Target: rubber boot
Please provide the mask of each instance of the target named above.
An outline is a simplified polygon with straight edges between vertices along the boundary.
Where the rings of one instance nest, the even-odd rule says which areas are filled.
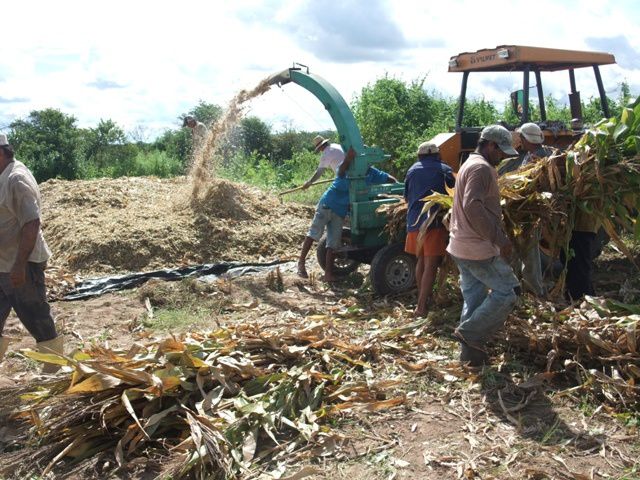
[[[2,361],[8,348],[9,344],[9,340],[3,337],[0,337],[0,362]]]
[[[48,354],[52,354],[64,355],[64,340],[63,336],[58,336],[51,340],[40,342],[37,343],[37,350],[42,353]],[[61,367],[60,365],[45,363],[42,369],[42,373],[47,374],[52,374],[57,372]]]
[[[481,350],[470,346],[466,344],[461,342],[460,345],[460,362],[465,363],[472,367],[478,367],[489,364],[489,358],[487,353]]]

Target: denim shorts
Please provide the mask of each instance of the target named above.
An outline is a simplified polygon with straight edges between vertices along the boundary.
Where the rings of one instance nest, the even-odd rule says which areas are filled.
[[[342,232],[342,227],[345,219],[336,214],[328,207],[324,205],[318,205],[311,225],[309,230],[307,236],[319,242],[326,227],[327,235],[327,239],[326,244],[327,248],[337,249],[341,246]]]

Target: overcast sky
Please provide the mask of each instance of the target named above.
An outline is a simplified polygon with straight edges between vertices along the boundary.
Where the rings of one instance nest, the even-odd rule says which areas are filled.
[[[55,1],[22,0],[3,4],[0,67],[0,130],[5,131],[12,120],[26,117],[30,111],[53,107],[76,117],[80,127],[94,127],[100,119],[112,119],[128,132],[142,127],[149,139],[169,128],[179,128],[178,118],[201,100],[225,106],[240,88],[253,88],[263,77],[291,66],[294,61],[304,64],[334,85],[349,102],[369,83],[386,74],[408,81],[426,76],[425,87],[452,96],[458,95],[461,74],[447,73],[448,59],[458,53],[509,44],[610,52],[615,55],[619,65],[601,67],[607,93],[617,97],[621,81],[628,81],[634,94],[640,94],[640,2],[636,0],[528,1],[463,1],[305,0],[167,1],[163,0]],[[292,84],[273,89],[251,103],[249,113],[263,119],[277,131],[285,127],[314,130],[334,127],[319,101],[298,86]],[[483,74],[470,78],[470,93],[504,104],[509,92],[521,84],[521,74]],[[565,73],[543,77],[546,91],[564,100],[569,84]],[[598,91],[590,75],[578,75],[578,87],[584,100]]]

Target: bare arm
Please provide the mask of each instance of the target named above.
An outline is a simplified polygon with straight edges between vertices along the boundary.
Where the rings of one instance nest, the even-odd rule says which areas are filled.
[[[343,161],[340,165],[337,172],[337,176],[342,177],[346,174],[346,172],[351,164],[356,155],[356,154],[355,150],[351,147],[350,147]]]
[[[10,273],[10,277],[11,283],[14,288],[18,288],[26,282],[26,268],[29,257],[35,245],[40,227],[40,219],[35,219],[24,224],[20,232],[17,255]]]
[[[315,172],[309,180],[305,182],[304,186],[303,184],[303,189],[305,189],[309,188],[309,186],[320,178],[326,169],[326,168],[322,167],[318,167]]]

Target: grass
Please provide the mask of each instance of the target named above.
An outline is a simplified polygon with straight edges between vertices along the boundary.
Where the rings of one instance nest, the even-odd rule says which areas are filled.
[[[143,323],[145,327],[155,330],[162,331],[169,331],[174,330],[183,331],[195,326],[209,327],[213,327],[212,314],[211,309],[199,308],[192,308],[187,307],[183,308],[176,308],[160,309],[154,312],[154,316],[145,320]]]
[[[306,151],[294,152],[293,157],[279,165],[274,164],[267,159],[256,154],[248,155],[237,153],[232,157],[217,171],[221,177],[234,181],[240,181],[276,193],[291,189],[302,185],[312,176],[318,165],[319,155]],[[306,190],[300,190],[283,196],[283,201],[310,204],[315,204],[330,184],[326,183],[319,185],[313,186]],[[321,180],[332,178],[333,172],[325,171]]]
[[[560,438],[562,438],[562,432],[559,427],[560,427],[560,418],[557,416],[554,422],[545,432],[539,442],[543,445],[549,445],[557,443]]]

